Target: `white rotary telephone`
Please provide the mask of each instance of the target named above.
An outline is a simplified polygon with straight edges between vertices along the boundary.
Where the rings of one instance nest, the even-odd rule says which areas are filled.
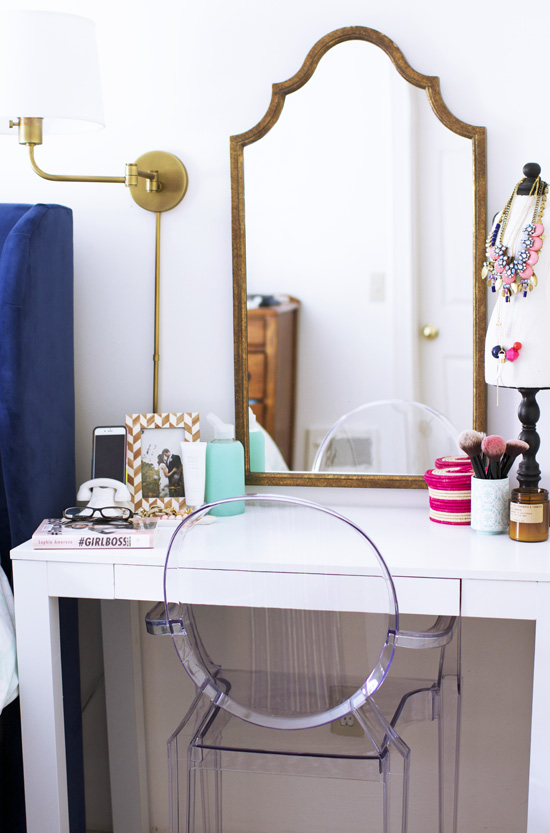
[[[80,487],[77,494],[77,500],[82,501],[88,501],[87,505],[91,508],[102,508],[112,506],[122,506],[127,508],[131,508],[131,496],[127,486],[120,481],[109,478],[97,478],[84,482]]]

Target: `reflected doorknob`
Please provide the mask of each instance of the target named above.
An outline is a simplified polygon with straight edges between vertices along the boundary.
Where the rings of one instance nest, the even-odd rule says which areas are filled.
[[[421,332],[422,336],[427,340],[433,340],[437,338],[439,334],[439,330],[437,326],[431,324],[427,324],[421,328]]]

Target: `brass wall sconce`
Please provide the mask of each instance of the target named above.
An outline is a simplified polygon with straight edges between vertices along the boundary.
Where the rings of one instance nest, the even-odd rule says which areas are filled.
[[[46,173],[35,161],[35,147],[43,143],[43,133],[81,132],[100,128],[104,126],[94,22],[75,15],[49,12],[13,11],[0,13],[0,133],[9,133],[18,127],[19,143],[27,146],[31,166],[40,177],[55,182],[118,183],[126,185],[135,202],[142,208],[156,214],[154,341],[153,362],[153,412],[158,413],[158,388],[160,321],[160,214],[177,206],[185,195],[188,185],[187,169],[177,157],[165,151],[154,151],[143,154],[135,162],[126,164],[124,176],[84,176]],[[21,55],[31,56],[32,61],[21,61]]]

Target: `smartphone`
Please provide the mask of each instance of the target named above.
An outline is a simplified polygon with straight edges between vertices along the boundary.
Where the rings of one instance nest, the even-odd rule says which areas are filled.
[[[125,426],[100,426],[93,429],[92,459],[92,469],[91,478],[109,478],[126,483],[126,455],[127,435]]]

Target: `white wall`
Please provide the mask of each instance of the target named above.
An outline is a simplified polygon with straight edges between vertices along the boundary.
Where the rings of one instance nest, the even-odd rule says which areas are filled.
[[[185,3],[163,0],[156,3],[58,0],[54,9],[87,15],[97,22],[107,124],[105,130],[79,138],[51,136],[37,154],[39,165],[53,172],[123,174],[123,163],[157,147],[177,154],[189,168],[190,184],[186,199],[162,220],[162,328],[159,409],[167,411],[212,409],[229,421],[233,412],[229,164],[228,137],[255,125],[268,107],[271,83],[291,77],[316,39],[340,25],[363,24],[382,30],[400,46],[411,65],[422,73],[440,75],[443,96],[450,110],[466,122],[488,126],[489,214],[503,206],[526,161],[539,161],[550,177],[550,153],[545,136],[550,117],[544,109],[526,100],[523,51],[509,47],[496,75],[493,44],[511,43],[524,22],[519,5],[505,1],[496,16],[491,6],[468,0],[455,7],[422,0],[412,5],[403,0],[387,4],[342,0],[337,4],[323,0],[280,0]],[[57,184],[40,180],[30,169],[15,137],[1,136],[2,201],[61,202],[74,208],[75,252],[78,479],[88,476],[92,426],[120,422],[127,412],[152,408],[154,216],[136,206],[122,185]],[[517,393],[504,393],[497,413],[494,392],[490,396],[490,430],[516,435]],[[542,470],[550,469],[550,448],[543,443],[548,424],[547,394],[541,393]],[[52,9],[51,0],[33,0],[32,8]],[[8,0],[9,7],[28,7],[26,0]],[[539,9],[541,27],[550,11]]]
[[[82,14],[96,20],[100,42],[107,126],[104,131],[79,138],[53,137],[36,153],[39,165],[54,172],[122,175],[125,163],[152,149],[170,150],[182,159],[189,170],[190,188],[182,204],[162,218],[162,329],[159,410],[212,410],[228,421],[233,414],[232,300],[229,157],[228,137],[254,126],[267,110],[272,82],[285,80],[296,72],[310,47],[325,33],[345,25],[365,25],[383,31],[399,45],[411,65],[421,73],[440,76],[443,96],[452,113],[468,123],[488,126],[488,207],[490,216],[504,205],[526,161],[538,161],[550,178],[550,114],[533,79],[538,78],[536,42],[550,23],[550,10],[543,4],[537,9],[533,61],[526,73],[525,31],[530,21],[519,3],[503,0],[498,8],[472,0],[446,5],[434,0],[394,0],[390,3],[353,0],[222,0],[183,1],[61,0],[10,0],[6,7],[48,9]],[[44,183],[32,173],[14,136],[0,138],[1,199],[6,202],[59,202],[73,207],[75,224],[75,298],[78,480],[88,477],[92,427],[123,421],[125,413],[152,409],[154,216],[137,207],[123,186]],[[503,390],[497,411],[493,390],[489,398],[489,431],[516,437],[518,393]],[[550,404],[547,393],[540,393],[542,446],[539,458],[547,486],[550,467]],[[521,632],[518,656],[532,652],[532,632]],[[148,729],[157,728],[158,713],[154,712]],[[356,489],[355,500],[367,497]],[[477,790],[481,807],[486,798]]]

